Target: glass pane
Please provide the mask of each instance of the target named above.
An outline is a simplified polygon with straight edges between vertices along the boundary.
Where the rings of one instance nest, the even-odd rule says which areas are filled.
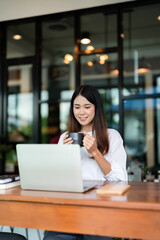
[[[159,129],[157,135],[155,130],[160,128],[160,99],[154,99],[148,98],[150,99],[146,99],[128,100],[124,102],[124,137],[125,143],[128,159],[128,166],[136,168],[136,167],[143,166],[151,168],[155,165],[156,162],[160,163],[160,155],[159,151],[160,147],[160,133]],[[156,147],[156,142],[158,144]]]
[[[155,101],[156,109],[156,115],[157,117],[155,127],[156,125],[155,130],[156,134],[157,132],[157,142],[156,140],[157,144],[157,161],[158,159],[157,163],[160,164],[160,99],[157,99],[156,103]],[[156,89],[156,93],[160,91],[160,74],[156,76],[155,77],[155,85],[157,86]]]
[[[97,55],[83,56],[81,58],[81,84],[86,84],[91,85],[97,88],[99,91],[101,95],[107,120],[108,124],[109,127],[114,128],[118,130],[119,128],[119,102],[118,81],[117,59],[117,54],[95,54]]]
[[[33,97],[32,76],[32,65],[22,65],[18,66],[13,66],[8,68],[8,140],[11,142],[32,142],[33,136],[32,137],[33,131],[32,127],[33,119]]]
[[[35,55],[35,24],[33,23],[28,23],[26,24],[22,24],[12,25],[8,27],[7,32],[7,58],[10,58],[23,57]]]
[[[127,12],[123,14],[124,30],[124,88],[123,93],[126,97],[127,95],[142,94],[147,94],[154,93],[154,89],[158,86],[154,86],[153,75],[160,72],[160,45],[159,41],[160,37],[160,23],[158,18],[160,10],[160,4],[156,4],[158,5],[153,5],[140,7],[131,9]],[[159,93],[160,89],[157,89]]]
[[[17,175],[18,171],[18,167],[17,156],[16,151],[14,146],[11,146],[11,149],[8,151],[7,152],[5,156],[5,172],[8,173],[16,173]]]
[[[160,164],[160,99],[157,99],[156,105],[157,117],[157,123],[156,121],[158,133],[157,134],[157,141],[156,139],[157,143],[157,152],[158,164]]]
[[[82,16],[81,17],[81,39],[85,37],[89,38],[91,41],[90,43],[86,44],[81,44],[81,50],[86,50],[87,47],[91,45],[92,47],[97,48],[101,48],[116,47],[117,45],[117,16],[114,14],[106,15],[108,14],[102,13],[97,13],[95,14],[90,14]]]
[[[68,118],[69,111],[70,105],[70,100],[73,93],[73,91],[64,90],[66,91],[61,91],[60,96],[63,102],[51,104],[45,103],[41,104],[41,117],[42,121],[41,123],[42,129],[41,127],[42,137],[42,143],[57,143],[59,139],[59,137],[63,132],[67,130]]]
[[[43,23],[43,41],[42,64],[42,85],[41,100],[52,100],[59,99],[61,91],[64,90],[74,89],[75,85],[75,81],[74,56],[73,54],[74,50],[74,17],[70,17],[66,18],[63,18]]]

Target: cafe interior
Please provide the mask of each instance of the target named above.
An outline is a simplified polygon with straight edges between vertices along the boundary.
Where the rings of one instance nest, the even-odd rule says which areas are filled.
[[[0,24],[0,130],[0,173],[17,173],[18,171],[15,147],[17,143],[57,143],[60,135],[67,129],[68,114],[72,93],[77,86],[84,84],[95,86],[98,90],[102,98],[108,126],[118,130],[123,138],[127,156],[127,169],[130,178],[135,181],[145,180],[147,175],[154,175],[154,179],[158,179],[158,170],[160,170],[160,6],[159,1],[119,1],[115,4],[111,3],[106,5],[101,1],[105,5],[97,6],[92,3],[90,7],[86,7],[88,0],[82,10],[78,4],[75,10],[66,11],[54,8],[47,14],[40,15],[40,11],[36,12],[37,16],[24,17],[22,13],[18,16],[3,14]]]
[[[18,168],[16,152],[16,143],[45,143],[56,144],[61,134],[67,129],[70,100],[75,88],[83,84],[91,85],[97,88],[102,99],[108,127],[118,130],[122,137],[127,155],[127,173],[130,181],[145,181],[149,180],[160,181],[160,4],[158,0],[107,1],[103,0],[97,2],[88,0],[79,2],[61,0],[61,5],[56,1],[41,1],[41,6],[37,0],[27,5],[23,1],[17,9],[18,0],[14,0],[9,7],[8,1],[4,2],[0,11],[0,114],[0,174],[18,174]]]
[[[18,173],[17,161],[15,148],[17,143],[57,143],[60,135],[67,129],[68,115],[71,97],[74,89],[82,84],[88,84],[96,87],[102,97],[108,128],[113,128],[119,131],[124,141],[124,145],[127,153],[127,170],[130,179],[134,181],[144,181],[148,175],[157,180],[160,167],[160,5],[159,1],[108,1],[107,6],[103,0],[98,3],[88,1],[84,4],[58,6],[44,8],[43,12],[40,5],[37,10],[33,6],[33,12],[14,11],[10,14],[6,12],[7,5],[1,8],[0,37],[0,154],[0,174]]]

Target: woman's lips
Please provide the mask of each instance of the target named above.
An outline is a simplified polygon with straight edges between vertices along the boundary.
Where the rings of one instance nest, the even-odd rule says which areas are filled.
[[[81,117],[79,119],[82,121],[84,121],[88,118],[86,117]]]

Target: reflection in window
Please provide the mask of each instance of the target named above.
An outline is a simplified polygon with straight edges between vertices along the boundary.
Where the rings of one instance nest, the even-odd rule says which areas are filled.
[[[159,165],[160,163],[160,99],[157,99],[156,107],[157,111],[157,124],[156,122],[157,126],[157,130],[158,128],[157,135],[157,159],[158,157],[157,161]]]
[[[13,74],[8,74],[9,77],[8,82],[8,135],[9,141],[14,142],[28,142],[32,141],[32,134],[33,112],[33,97],[31,79],[31,74],[32,70],[31,65],[25,65],[23,66],[13,67],[9,67],[9,68],[8,72]],[[20,73],[17,75],[12,73],[15,71]]]
[[[119,105],[118,84],[118,77],[117,60],[117,56],[116,52],[111,54],[95,54],[87,56],[82,56],[81,59],[81,82],[82,84],[91,85],[97,88],[98,89],[102,99],[105,113],[108,125],[111,128],[119,129]],[[92,62],[94,64],[88,64],[88,62]]]
[[[156,86],[153,85],[153,75],[160,72],[160,68],[159,64],[160,60],[160,50],[159,46],[160,32],[160,25],[157,16],[159,16],[160,4],[155,5],[135,8],[129,10],[123,14],[124,32],[124,73],[124,88],[125,88],[123,92],[124,96],[128,95],[143,94],[148,94],[153,93]],[[160,92],[157,87],[157,92]]]
[[[29,23],[25,24],[22,24],[12,25],[8,27],[7,32],[7,58],[11,58],[22,57],[31,56],[35,54],[35,24],[33,23]]]
[[[68,122],[69,111],[70,107],[70,103],[68,102],[66,102],[62,103],[64,102],[60,103],[60,127],[62,131],[66,131],[67,130]]]
[[[160,122],[160,109],[159,107],[160,103],[159,99],[152,100],[154,99],[148,98],[150,99],[146,99],[128,100],[124,102],[124,110],[125,108],[124,117],[124,136],[127,154],[128,156],[128,165],[131,166],[148,165],[146,166],[150,167],[154,166],[154,162],[155,158],[160,162],[159,149],[159,144],[160,134],[159,129],[157,136],[155,133],[155,128],[158,129],[160,128],[159,124]],[[158,142],[158,146],[156,148],[156,142]],[[156,154],[158,150],[158,155]]]
[[[67,102],[61,102],[60,105],[60,128],[62,132],[66,131],[68,126],[68,120],[70,105],[70,100],[72,96],[74,91],[72,90],[70,91],[62,91],[61,94],[61,100],[64,101],[64,100]]]
[[[42,129],[41,127],[42,138],[42,142],[45,143],[57,143],[59,139],[60,134],[67,130],[68,120],[69,110],[70,106],[70,102],[73,92],[73,90],[69,91],[70,90],[65,90],[60,92],[60,102],[49,103],[45,103],[41,104],[41,123]]]
[[[47,131],[48,125],[48,114],[49,110],[48,108],[48,104],[43,103],[42,105],[41,103],[41,133],[42,137],[41,139],[42,143],[48,143],[48,129]]]
[[[90,46],[95,49],[98,48],[106,48],[113,47],[117,46],[117,16],[114,14],[109,14],[109,15],[102,13],[98,13],[94,14],[90,14],[81,16],[81,39],[85,37],[88,37],[91,41],[87,43],[89,44],[81,44],[81,50],[85,50],[89,49],[86,47]]]
[[[60,94],[62,90],[69,90],[75,88],[75,73],[74,64],[75,66],[74,59],[74,17],[63,17],[50,21],[43,22],[42,27],[43,34],[42,39],[43,43],[42,56],[42,91],[48,91],[48,95],[41,94],[41,100],[52,100],[50,101],[56,100],[60,98]]]
[[[98,89],[99,92],[102,100],[105,114],[107,122],[109,128],[113,128],[118,130],[119,128],[119,108],[118,89],[114,88],[110,89]]]

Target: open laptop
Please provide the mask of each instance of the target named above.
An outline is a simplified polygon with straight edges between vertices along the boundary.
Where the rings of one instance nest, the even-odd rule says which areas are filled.
[[[18,144],[16,145],[18,163],[21,185],[21,189],[36,190],[61,191],[70,192],[84,192],[96,186],[92,184],[85,186],[83,185],[82,176],[81,163],[80,146],[76,144],[74,145],[43,144]]]

